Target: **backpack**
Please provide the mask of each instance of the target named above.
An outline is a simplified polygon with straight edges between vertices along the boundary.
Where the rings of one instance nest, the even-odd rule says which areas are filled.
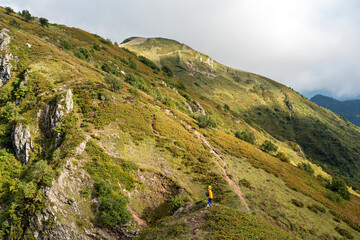
[[[206,196],[209,197],[209,191],[206,191]]]

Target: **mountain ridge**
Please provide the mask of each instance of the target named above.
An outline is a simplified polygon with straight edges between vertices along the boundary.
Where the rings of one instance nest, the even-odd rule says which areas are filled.
[[[360,126],[360,100],[356,99],[352,100],[344,100],[340,101],[334,98],[319,94],[318,94],[314,96],[310,99],[310,100],[323,107],[328,109],[341,116],[343,116],[349,121],[355,125]]]

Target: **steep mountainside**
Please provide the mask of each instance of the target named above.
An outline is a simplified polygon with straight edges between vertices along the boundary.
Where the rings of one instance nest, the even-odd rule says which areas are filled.
[[[359,177],[356,139],[359,135],[358,129],[328,111],[321,108],[284,86],[261,76],[228,68],[176,41],[163,39],[129,38],[124,48],[95,34],[34,18],[26,12],[19,14],[0,8],[0,146],[0,239],[260,239],[321,239],[360,238],[360,195],[347,188],[342,178],[333,177],[314,163],[322,163],[326,170],[345,175],[349,185],[356,187]],[[209,184],[213,187],[214,205],[207,209],[205,192]]]
[[[320,106],[321,106],[328,109],[341,116],[345,117],[345,119],[358,126],[360,126],[360,100],[352,100],[340,101],[333,98],[321,95],[318,94],[311,98],[311,100]]]
[[[215,117],[220,118],[215,111],[207,103],[223,108],[225,104],[229,107],[231,117],[242,119],[255,129],[264,131],[281,141],[291,141],[299,144],[307,157],[331,173],[344,175],[357,183],[351,183],[359,189],[360,177],[360,144],[358,140],[360,136],[359,130],[334,114],[323,109],[287,87],[269,79],[258,75],[233,69],[220,64],[209,57],[194,50],[187,46],[176,41],[158,38],[139,41],[133,40],[121,45],[141,54],[159,64],[169,66],[177,77],[182,80],[189,89],[202,97],[200,103],[209,108],[211,114],[213,113]],[[229,132],[234,132],[235,125],[226,125],[222,129]]]

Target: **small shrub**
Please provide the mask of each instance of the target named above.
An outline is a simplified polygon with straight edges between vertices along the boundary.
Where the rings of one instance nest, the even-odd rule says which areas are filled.
[[[111,72],[111,68],[109,64],[108,63],[104,63],[101,67],[101,69],[105,72],[110,73]]]
[[[171,206],[173,210],[174,211],[180,208],[181,204],[183,203],[183,199],[179,196],[175,196],[171,198],[170,199],[169,201]]]
[[[183,82],[179,82],[178,86],[176,87],[181,90],[186,91],[186,87],[184,83]]]
[[[265,140],[261,146],[260,145],[261,149],[262,150],[265,152],[269,152],[268,153],[277,151],[278,147],[275,145],[269,140]]]
[[[60,44],[61,44],[61,45],[65,50],[69,50],[72,49],[72,46],[68,40],[64,39],[65,40],[62,40]]]
[[[16,27],[16,28],[20,28],[20,24],[13,18],[12,18],[9,23],[10,25]]]
[[[314,173],[314,170],[309,163],[300,163],[296,166],[299,168],[305,171],[311,175],[315,174]]]
[[[42,17],[40,18],[39,19],[40,25],[44,27],[48,27],[49,25],[48,19]]]
[[[173,73],[169,67],[165,66],[164,65],[161,69],[165,74],[165,75],[169,77],[173,77]]]
[[[89,197],[92,191],[92,188],[88,186],[88,187],[83,188],[80,192],[80,195],[83,197]]]
[[[332,191],[327,191],[326,193],[326,197],[333,202],[340,203],[343,201],[343,198],[338,194]]]
[[[284,162],[288,162],[289,163],[290,161],[290,157],[286,155],[286,154],[282,152],[277,152],[279,153],[275,156],[278,158],[282,161]]]
[[[339,223],[340,221],[341,223],[341,219],[339,217],[335,216],[333,218],[334,221]]]
[[[302,208],[304,205],[304,203],[299,200],[295,199],[291,199],[291,202],[296,206]]]
[[[230,108],[228,104],[225,104],[224,107],[225,112],[226,111],[230,111]]]
[[[128,199],[125,197],[118,196],[120,197],[102,197],[98,200],[100,200],[99,209],[100,213],[99,215],[98,222],[100,225],[115,226],[119,224],[124,223],[130,220],[131,218],[131,214],[127,208]]]
[[[327,186],[327,188],[334,192],[338,194],[342,197],[347,200],[350,200],[350,192],[349,192],[347,187],[345,183],[341,178],[337,177],[333,177],[332,181]]]
[[[238,131],[236,132],[235,133],[235,137],[239,138],[239,139],[243,140],[252,144],[255,144],[256,140],[254,133],[245,131]]]
[[[14,12],[14,10],[10,7],[5,7],[5,10],[7,14],[15,13]]]
[[[251,188],[251,184],[250,183],[247,179],[241,179],[240,181],[239,179],[239,184],[240,184],[245,187],[247,188]]]
[[[335,229],[340,235],[349,239],[354,239],[354,236],[347,230],[342,228],[341,229],[338,225]]]
[[[93,43],[93,49],[97,50],[95,51],[100,51],[101,50],[101,46],[99,44],[95,43]]]
[[[23,10],[20,15],[28,22],[30,22],[34,20],[34,18],[30,13],[28,10]]]
[[[2,113],[2,117],[6,119],[7,121],[11,121],[15,119],[19,114],[19,107],[13,102],[7,102],[4,109],[3,109]]]
[[[129,67],[135,70],[137,70],[137,66],[135,62],[132,58],[127,59],[129,60]]]
[[[75,51],[75,56],[83,60],[89,60],[91,59],[91,55],[89,51],[85,48],[80,47],[76,53]]]
[[[107,74],[104,78],[105,82],[111,86],[111,90],[114,91],[116,91],[122,89],[123,87],[120,80],[113,75],[111,74]]]
[[[194,114],[191,116],[196,120],[198,121],[198,125],[202,128],[211,127],[215,127],[217,126],[217,122],[212,118],[206,115],[202,115]]]

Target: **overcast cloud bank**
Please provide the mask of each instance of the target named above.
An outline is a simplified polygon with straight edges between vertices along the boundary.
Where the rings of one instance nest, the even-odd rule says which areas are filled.
[[[80,28],[119,42],[128,37],[133,36],[155,37],[159,36],[178,40],[210,56],[219,62],[232,67],[266,76],[293,88],[303,93],[326,92],[337,98],[351,98],[360,96],[360,31],[360,10],[358,1],[354,0],[341,1],[337,0],[243,0],[226,0],[222,1],[208,0],[138,0],[134,1],[114,0],[99,1],[71,0],[4,0],[1,5],[13,7],[16,11],[27,9],[35,16],[46,17],[52,22]]]

